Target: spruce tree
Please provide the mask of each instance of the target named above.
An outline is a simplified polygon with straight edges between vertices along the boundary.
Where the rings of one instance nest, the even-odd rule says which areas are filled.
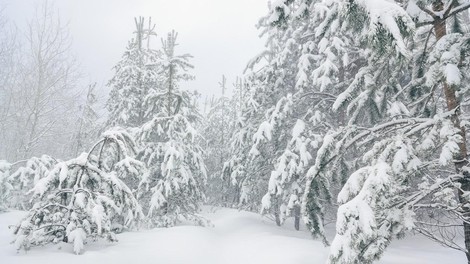
[[[264,196],[261,209],[263,213],[273,212],[278,225],[282,224],[288,216],[294,216],[296,229],[300,224],[300,206],[304,204],[304,214],[310,215],[304,219],[312,233],[323,237],[323,219],[326,213],[332,213],[325,208],[335,208],[329,202],[333,192],[341,183],[337,181],[330,181],[329,177],[307,178],[307,171],[316,158],[315,154],[328,130],[343,125],[344,117],[334,114],[331,108],[337,96],[345,87],[356,69],[348,59],[360,60],[359,56],[353,53],[355,42],[350,35],[339,36],[335,35],[333,41],[319,41],[325,17],[310,11],[313,6],[318,5],[320,1],[278,1],[271,4],[268,14],[260,20],[260,26],[267,37],[267,50],[253,60],[248,67],[255,68],[256,64],[264,65],[255,75],[259,84],[273,101],[265,100],[257,130],[253,135],[253,144],[249,153],[255,160],[262,156],[267,163],[269,181],[263,183],[268,187]],[[315,195],[310,196],[309,204],[303,203],[306,184],[315,189]],[[338,171],[343,170],[346,165],[342,162],[337,167]],[[261,58],[267,61],[260,63]]]
[[[21,160],[9,165],[9,174],[6,180],[11,187],[10,192],[11,194],[10,207],[23,210],[28,210],[32,207],[31,199],[31,195],[27,193],[30,189],[34,187],[37,182],[47,175],[59,161],[52,157],[47,155],[43,155],[40,157],[35,157],[25,160]]]
[[[160,112],[152,100],[153,95],[159,92],[160,83],[159,76],[161,57],[161,52],[153,47],[151,41],[152,37],[156,37],[155,28],[150,18],[146,29],[144,18],[140,17],[139,19],[135,18],[136,31],[135,32],[135,37],[130,40],[121,60],[114,67],[115,74],[108,84],[111,88],[110,97],[106,105],[109,112],[108,122],[108,127],[116,126],[129,127],[139,126],[152,118],[154,114]]]
[[[144,161],[149,170],[143,177],[139,185],[139,197],[144,203],[144,208],[150,221],[151,226],[172,226],[183,220],[188,220],[204,226],[208,222],[198,214],[202,203],[205,199],[204,188],[206,181],[206,167],[204,162],[202,149],[198,144],[200,135],[195,128],[195,124],[200,121],[200,115],[189,93],[179,88],[180,82],[194,78],[186,71],[193,67],[189,62],[190,54],[176,55],[175,50],[177,43],[177,33],[172,30],[162,42],[162,69],[160,74],[164,80],[164,85],[159,92],[154,95],[153,99],[160,107],[160,112],[136,130],[136,136],[142,148],[138,155],[139,159]]]
[[[27,250],[34,246],[39,246],[51,243],[66,242],[73,243],[73,249],[76,254],[82,253],[87,241],[93,241],[99,238],[104,238],[110,241],[117,241],[115,233],[130,228],[135,228],[143,218],[141,208],[128,186],[120,179],[125,176],[118,174],[119,170],[108,170],[102,161],[108,158],[113,159],[118,162],[112,165],[127,167],[126,173],[130,174],[141,169],[138,162],[128,162],[134,159],[130,156],[134,144],[125,132],[115,131],[108,131],[100,141],[87,153],[82,153],[79,157],[66,161],[59,162],[45,175],[38,181],[30,191],[34,204],[27,215],[15,228],[16,239],[15,244],[18,250],[22,249]],[[117,153],[103,151],[107,144],[119,145]]]

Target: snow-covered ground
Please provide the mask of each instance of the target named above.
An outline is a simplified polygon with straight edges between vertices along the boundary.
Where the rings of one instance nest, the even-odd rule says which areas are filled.
[[[34,248],[26,253],[22,251],[18,253],[10,242],[13,238],[7,226],[15,224],[25,212],[10,212],[0,214],[0,263],[7,264],[45,263],[54,264],[95,263],[132,264],[136,263],[181,264],[203,263],[208,264],[218,263],[223,264],[240,263],[273,264],[309,264],[324,263],[329,249],[323,247],[321,242],[313,240],[306,231],[294,231],[290,222],[285,227],[277,227],[271,221],[256,214],[229,209],[207,209],[204,215],[212,221],[215,227],[209,228],[190,226],[178,226],[173,228],[127,233],[118,235],[120,242],[116,243],[102,242],[87,244],[83,255],[74,255],[70,244],[53,245],[40,248]],[[462,253],[444,248],[417,236],[394,242],[380,263],[420,264],[465,263],[465,257]]]

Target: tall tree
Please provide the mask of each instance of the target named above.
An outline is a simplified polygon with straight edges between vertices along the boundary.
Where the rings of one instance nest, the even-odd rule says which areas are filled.
[[[158,94],[161,84],[159,77],[160,66],[162,53],[153,47],[151,39],[157,36],[155,29],[155,25],[151,23],[151,17],[148,22],[148,27],[145,27],[145,21],[141,16],[139,19],[135,18],[136,31],[134,32],[135,37],[130,40],[121,60],[117,64],[114,68],[115,74],[108,84],[112,89],[110,93],[110,97],[106,105],[109,112],[108,126],[137,127],[150,120],[154,115],[160,111],[157,104],[152,101],[154,96]]]
[[[230,155],[224,164],[223,170],[224,178],[230,179],[234,189],[233,205],[237,207],[253,211],[258,211],[262,195],[266,190],[267,176],[266,178],[268,168],[263,165],[263,160],[255,160],[251,158],[250,153],[252,145],[252,139],[255,132],[261,121],[264,108],[260,107],[260,101],[269,97],[258,84],[258,81],[254,75],[247,75],[245,81],[245,85],[241,87],[242,94],[240,102],[240,108],[237,117],[233,134],[230,140]]]
[[[253,160],[264,159],[264,171],[254,170],[261,174],[266,174],[268,180],[264,180],[264,184],[267,188],[262,200],[261,209],[263,213],[273,213],[278,225],[282,224],[288,216],[294,216],[296,229],[300,224],[300,210],[307,171],[314,161],[316,152],[328,130],[342,125],[344,121],[341,115],[334,114],[331,109],[337,94],[341,92],[349,81],[357,63],[359,56],[351,52],[354,48],[353,38],[348,35],[339,37],[335,36],[335,41],[321,41],[316,35],[315,31],[323,26],[322,19],[314,15],[309,9],[316,1],[305,3],[301,1],[278,1],[271,4],[267,15],[261,19],[259,24],[268,40],[266,50],[251,61],[248,68],[257,69],[253,74],[257,79],[257,84],[263,95],[267,94],[269,99],[254,99],[260,102],[261,116],[249,118],[253,121],[257,119],[257,127],[252,136],[252,145],[249,151]],[[311,216],[306,222],[313,234],[323,236],[323,219],[328,208],[335,208],[326,202],[330,200],[331,192],[341,182],[332,182],[326,177],[319,177],[308,183],[315,189],[315,196],[311,196],[310,202],[305,209]],[[346,164],[340,163],[337,167],[338,171],[343,170]]]
[[[206,169],[201,148],[198,144],[200,136],[195,129],[195,123],[199,121],[200,115],[189,93],[180,89],[179,85],[181,81],[193,79],[191,75],[187,73],[188,69],[193,67],[188,61],[191,56],[189,54],[179,55],[175,53],[177,34],[173,31],[168,34],[166,39],[162,40],[163,60],[161,74],[165,81],[161,91],[154,97],[155,101],[164,106],[164,110],[157,114],[149,121],[139,128],[137,132],[137,138],[143,148],[137,156],[145,162],[149,170],[141,180],[139,193],[141,198],[149,197],[144,205],[152,226],[172,226],[184,219],[203,225],[207,224],[206,220],[198,214],[201,204],[205,200],[204,189],[206,181]]]

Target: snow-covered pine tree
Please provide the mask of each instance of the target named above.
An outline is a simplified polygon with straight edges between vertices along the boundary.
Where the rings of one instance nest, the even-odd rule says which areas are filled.
[[[365,1],[337,1],[321,1],[310,12],[323,14],[326,18],[319,34],[320,42],[332,43],[337,36],[354,34],[358,36],[360,45],[355,46],[360,57],[367,58],[356,65],[358,69],[348,87],[338,96],[332,107],[340,117],[344,111],[347,126],[331,129],[318,152],[314,166],[309,170],[303,207],[307,208],[316,191],[309,185],[310,181],[326,175],[336,177],[330,173],[342,159],[353,166],[346,183],[338,196],[339,207],[335,238],[332,243],[329,263],[371,263],[380,257],[393,238],[403,236],[407,230],[413,229],[449,247],[468,252],[470,237],[468,213],[468,181],[465,125],[467,118],[464,105],[468,91],[465,71],[468,66],[469,35],[462,23],[462,18],[470,6],[466,1],[387,1],[383,0]],[[455,239],[460,232],[466,239],[466,246],[462,247]],[[463,222],[462,226],[453,225],[459,221]],[[305,212],[310,221],[314,218]]]
[[[255,131],[257,124],[254,117],[257,113],[256,109],[258,104],[255,101],[251,100],[253,91],[251,85],[254,78],[250,80],[247,79],[237,78],[235,89],[232,100],[233,104],[236,108],[236,118],[233,127],[234,130],[229,141],[229,156],[225,161],[223,167],[223,177],[231,182],[231,189],[232,197],[231,206],[252,210],[257,210],[255,204],[260,201],[251,197],[253,193],[261,193],[254,190],[258,189],[259,185],[254,182],[250,181],[249,175],[251,163],[249,157],[249,151],[251,147],[251,138]]]
[[[239,185],[240,193],[240,206],[253,210],[259,210],[261,199],[267,190],[270,173],[274,168],[275,159],[279,156],[286,141],[283,131],[274,130],[268,120],[278,119],[279,114],[287,117],[286,113],[290,111],[286,97],[291,95],[295,80],[295,70],[292,69],[295,58],[296,49],[292,41],[290,45],[283,46],[289,37],[284,30],[271,25],[268,16],[259,21],[268,37],[268,48],[250,62],[247,68],[248,72],[246,78],[250,91],[243,100],[238,129],[232,139],[232,157],[226,162],[225,172],[231,175],[233,182]],[[270,209],[272,204],[277,224],[281,223],[279,211],[280,204],[267,202],[270,197],[265,196],[265,210]],[[255,69],[258,63],[264,65],[260,70]],[[273,113],[278,116],[271,119]],[[272,197],[277,200],[276,196]]]
[[[279,95],[266,110],[264,118],[257,131],[253,136],[254,144],[250,152],[255,157],[260,154],[259,149],[264,146],[272,145],[271,150],[261,156],[269,155],[270,164],[272,164],[267,192],[262,199],[262,212],[273,211],[277,225],[282,224],[288,215],[295,211],[297,221],[299,217],[299,199],[301,192],[299,181],[302,181],[303,172],[301,163],[308,162],[312,157],[307,151],[308,147],[304,149],[303,160],[299,160],[299,153],[293,153],[292,144],[295,140],[290,138],[295,122],[305,127],[305,123],[300,119],[302,114],[295,109],[293,95],[298,91],[297,86],[298,61],[302,53],[302,42],[299,38],[305,26],[301,20],[292,20],[291,13],[294,9],[286,8],[292,1],[272,3],[268,15],[259,21],[264,30],[264,34],[268,36],[269,57],[267,65],[256,75],[264,81],[262,85]],[[288,27],[287,19],[296,25]],[[296,136],[304,131],[295,131]]]
[[[112,89],[110,93],[110,97],[106,105],[109,112],[108,122],[108,126],[136,127],[141,125],[152,118],[160,110],[152,100],[161,85],[159,78],[159,73],[162,53],[158,50],[153,48],[150,41],[152,37],[156,37],[155,27],[149,18],[148,28],[144,27],[145,19],[141,17],[139,19],[135,18],[136,29],[134,38],[129,41],[126,52],[123,54],[122,58],[114,68],[115,74],[108,84]]]
[[[262,115],[264,112],[259,102],[266,99],[264,92],[258,84],[259,82],[253,74],[248,74],[245,78],[241,98],[239,111],[235,126],[235,130],[230,140],[230,156],[224,164],[223,172],[225,177],[230,178],[234,189],[233,205],[239,208],[252,211],[258,211],[261,199],[266,190],[267,182],[267,177],[262,177],[263,173],[267,169],[261,164],[263,160],[255,160],[250,157],[250,150],[252,147],[252,139],[255,132],[261,121]]]
[[[204,226],[208,222],[198,214],[201,204],[205,200],[204,191],[204,186],[206,182],[206,167],[203,160],[203,151],[198,144],[200,135],[195,129],[195,123],[200,121],[200,115],[189,93],[179,88],[180,81],[189,80],[193,78],[187,71],[194,66],[188,63],[191,55],[187,54],[179,55],[175,54],[177,34],[173,30],[162,42],[163,58],[161,75],[164,79],[164,86],[153,96],[155,103],[161,106],[161,111],[153,116],[153,118],[135,131],[136,137],[142,148],[138,155],[139,159],[144,161],[149,170],[143,177],[140,183],[139,196],[152,226],[172,226],[183,220],[188,220]]]
[[[109,241],[117,241],[115,233],[126,228],[133,228],[144,217],[139,204],[132,192],[122,180],[122,173],[133,174],[141,170],[142,164],[129,156],[133,151],[134,144],[128,134],[123,131],[107,131],[104,136],[90,151],[70,160],[58,162],[50,171],[39,180],[29,192],[33,195],[32,200],[34,204],[27,215],[17,226],[15,230],[16,237],[15,244],[18,250],[23,249],[27,251],[30,247],[44,245],[50,243],[68,242],[73,243],[73,250],[77,255],[83,251],[86,241],[105,238]],[[110,166],[118,168],[114,170],[108,170],[104,161],[114,159],[115,163]],[[117,152],[103,151],[109,143],[116,146]],[[108,157],[113,154],[118,156]]]
[[[259,211],[261,198],[267,191],[270,174],[274,169],[273,165],[285,145],[287,140],[284,131],[273,129],[269,120],[277,122],[280,117],[287,118],[292,97],[292,92],[294,91],[296,70],[294,62],[299,51],[297,44],[290,39],[292,31],[287,31],[274,25],[269,15],[260,20],[259,26],[263,28],[263,33],[268,36],[267,49],[250,61],[247,68],[246,81],[250,89],[243,101],[238,128],[232,140],[232,157],[226,163],[225,172],[231,175],[233,182],[239,185],[240,193],[239,204],[245,208]],[[277,224],[281,223],[279,211],[280,204],[276,201],[263,209],[273,209]],[[270,10],[277,10],[275,6]],[[277,196],[272,197],[277,201]],[[262,65],[260,69],[257,65]]]
[[[254,144],[250,152],[256,156],[258,149],[270,144],[276,146],[274,151],[263,153],[264,157],[268,156],[274,166],[271,169],[267,193],[263,197],[263,212],[272,211],[279,225],[290,215],[294,215],[296,228],[299,228],[300,214],[300,206],[303,196],[307,170],[315,158],[315,152],[327,131],[343,124],[345,118],[332,112],[331,107],[339,93],[343,90],[360,62],[360,58],[354,51],[354,39],[351,35],[334,36],[333,41],[327,42],[318,37],[322,35],[321,29],[327,19],[323,13],[313,12],[314,8],[322,10],[319,1],[278,1],[271,4],[268,15],[261,19],[260,25],[268,39],[268,50],[260,55],[268,58],[265,66],[256,74],[268,92],[276,92],[278,97],[269,107],[265,107],[265,115],[254,136]],[[335,208],[330,205],[326,206],[331,196],[330,191],[342,183],[338,181],[329,182],[329,177],[319,177],[308,182],[316,192],[310,197],[308,206],[304,208],[304,212],[310,215],[306,223],[313,234],[323,236],[323,219],[326,212],[325,208]],[[339,163],[334,174],[343,171],[347,164]],[[256,57],[253,62],[258,62],[261,57]]]
[[[110,93],[110,97],[106,104],[107,109],[110,113],[108,117],[107,124],[111,131],[127,129],[129,138],[135,137],[131,130],[137,130],[143,125],[154,118],[157,114],[163,112],[164,106],[158,100],[164,81],[161,77],[162,65],[162,52],[154,47],[152,39],[157,36],[154,25],[149,17],[147,28],[143,17],[134,18],[136,30],[134,31],[135,37],[129,41],[127,49],[122,58],[114,68],[115,74],[108,84],[112,89]],[[123,178],[123,180],[130,189],[135,192],[145,172],[141,171],[141,173],[133,173],[131,177]],[[103,146],[103,152],[119,153],[119,146],[115,144],[110,144],[107,141]],[[105,164],[115,164],[116,160],[107,161],[103,160],[107,170],[110,171],[115,169]],[[109,155],[106,157],[115,157],[115,155]]]
[[[127,130],[120,128],[116,128],[103,132],[103,139],[94,145],[91,152],[96,153],[98,166],[103,170],[109,173],[115,173],[127,186],[135,195],[140,181],[147,170],[145,164],[137,159],[136,158],[138,151],[138,146],[134,141],[134,136],[130,134]]]
[[[12,189],[10,190],[11,198],[9,202],[10,206],[13,208],[24,210],[28,210],[32,207],[31,199],[31,195],[26,194],[40,179],[48,174],[58,162],[55,158],[47,155],[43,155],[40,157],[35,157],[25,160],[21,160],[14,163],[10,164],[9,173],[7,180]]]

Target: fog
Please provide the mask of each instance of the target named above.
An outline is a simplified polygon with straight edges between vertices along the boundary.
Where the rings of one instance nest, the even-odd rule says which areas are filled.
[[[69,157],[84,151],[97,139],[104,128],[109,127],[108,112],[105,106],[110,97],[111,89],[109,82],[116,74],[114,67],[121,61],[131,40],[136,38],[135,18],[143,17],[147,27],[150,19],[155,28],[151,40],[152,49],[159,50],[168,33],[174,30],[178,33],[176,54],[189,54],[193,56],[188,62],[195,67],[186,72],[196,78],[189,80],[180,80],[177,85],[184,90],[198,93],[197,99],[201,104],[208,98],[222,95],[219,83],[224,74],[227,78],[226,89],[231,90],[237,77],[242,75],[248,61],[265,48],[256,25],[268,8],[267,1],[226,1],[214,0],[192,1],[188,0],[168,1],[139,0],[135,1],[113,0],[94,1],[0,0],[1,62],[2,67],[0,97],[0,159],[15,161],[45,154],[60,158]],[[83,123],[88,108],[97,114],[96,118],[89,113],[95,127]],[[92,97],[97,97],[93,106],[86,99],[90,84],[95,84]],[[84,143],[83,134],[89,134],[88,143]],[[89,131],[85,133],[83,128],[88,126]],[[155,85],[160,87],[166,84],[161,83]]]
[[[235,76],[241,75],[246,63],[264,48],[264,41],[258,37],[260,32],[256,29],[257,20],[267,12],[267,0],[202,0],[198,1],[188,0],[174,0],[170,1],[160,0],[80,0],[66,1],[62,0],[51,2],[60,15],[62,21],[68,22],[72,40],[72,49],[81,67],[81,71],[85,82],[97,82],[99,87],[106,90],[99,95],[106,96],[108,91],[105,86],[112,76],[112,68],[122,55],[128,41],[132,37],[135,30],[134,17],[143,16],[147,18],[152,16],[152,22],[156,24],[156,30],[159,35],[157,41],[160,42],[160,38],[173,29],[179,33],[179,50],[194,56],[193,63],[195,68],[192,72],[197,78],[193,81],[182,85],[186,88],[198,90],[201,94],[211,96],[221,94],[218,85],[222,74],[227,75],[229,85],[234,81]],[[0,0],[0,5],[4,7],[4,12],[8,19],[22,29],[33,14],[36,6],[43,2],[42,0]]]

